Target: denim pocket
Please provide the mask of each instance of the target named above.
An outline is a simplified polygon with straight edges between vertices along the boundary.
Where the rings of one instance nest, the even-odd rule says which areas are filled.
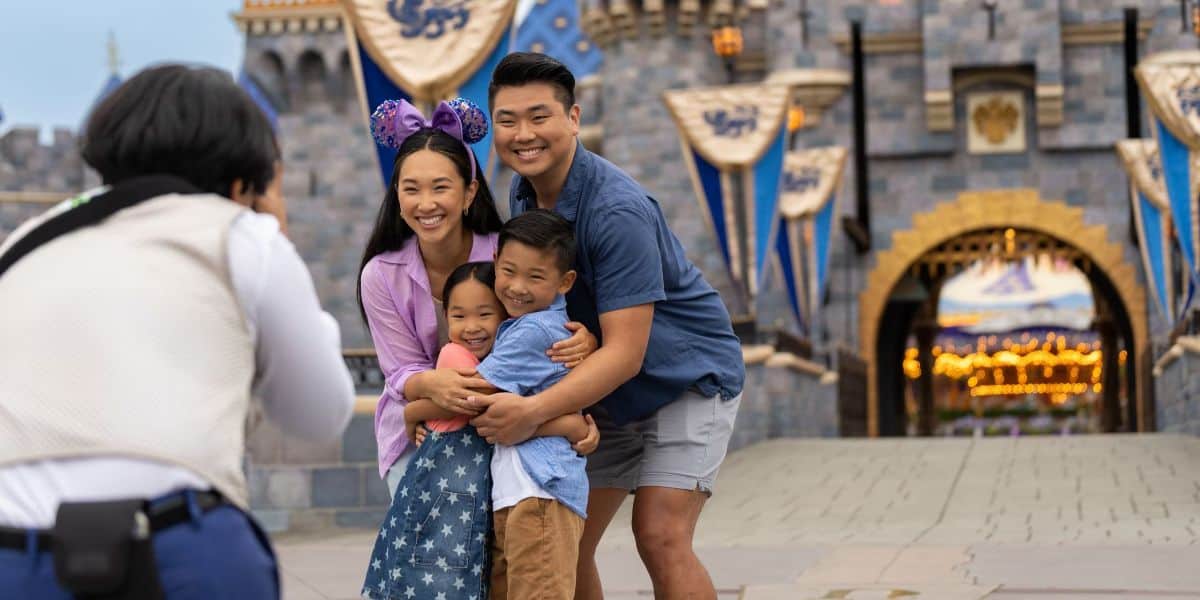
[[[471,543],[475,531],[476,513],[480,508],[475,494],[448,490],[439,492],[427,511],[413,513],[411,520],[415,542],[412,558],[414,565],[439,568],[444,571],[468,569],[471,556]]]

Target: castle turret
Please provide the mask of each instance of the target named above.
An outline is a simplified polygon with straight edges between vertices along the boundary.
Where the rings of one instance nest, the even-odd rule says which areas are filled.
[[[246,34],[243,76],[257,92],[256,102],[266,100],[273,109],[284,161],[284,193],[289,205],[289,236],[309,265],[322,304],[338,319],[345,347],[369,347],[370,341],[355,302],[359,260],[382,195],[373,147],[358,100],[341,5],[337,0],[245,0],[242,11],[232,17]]]
[[[604,61],[599,73],[603,111],[599,125],[603,132],[604,156],[628,172],[655,196],[692,261],[702,268],[710,282],[719,290],[733,314],[747,313],[746,299],[730,278],[721,253],[697,203],[672,120],[662,99],[663,91],[723,84],[733,79],[761,76],[762,60],[748,62],[725,64],[712,48],[711,30],[714,25],[751,22],[764,18],[765,2],[758,0],[590,0],[585,3],[582,17],[587,33],[604,51]],[[761,35],[746,33],[746,55],[761,57]]]

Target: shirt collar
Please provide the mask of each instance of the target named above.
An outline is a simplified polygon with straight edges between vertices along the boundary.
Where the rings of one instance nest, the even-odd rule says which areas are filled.
[[[403,243],[400,249],[380,254],[379,259],[385,262],[406,267],[407,272],[413,281],[423,289],[429,292],[429,279],[420,252],[419,245],[415,234]],[[489,238],[497,234],[485,234],[473,233],[472,248],[469,257],[470,262],[491,261],[494,257],[494,244],[489,244]]]
[[[555,211],[569,221],[575,221],[592,162],[591,154],[577,139],[575,153],[565,182],[555,205]],[[519,176],[517,181],[517,197],[526,210],[537,207],[537,200],[535,192],[530,182],[524,176]]]

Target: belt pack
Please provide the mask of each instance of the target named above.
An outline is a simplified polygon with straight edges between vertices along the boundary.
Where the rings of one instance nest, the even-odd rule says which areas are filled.
[[[61,585],[78,598],[89,600],[163,600],[165,596],[158,573],[146,503],[143,499],[98,502],[63,503],[59,506],[53,533],[52,551],[56,578]]]

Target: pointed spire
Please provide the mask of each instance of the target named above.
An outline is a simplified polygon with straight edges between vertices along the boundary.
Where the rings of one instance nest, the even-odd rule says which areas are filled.
[[[121,63],[119,53],[119,49],[114,32],[110,28],[107,43],[107,51],[108,65],[111,75],[118,76]]]

